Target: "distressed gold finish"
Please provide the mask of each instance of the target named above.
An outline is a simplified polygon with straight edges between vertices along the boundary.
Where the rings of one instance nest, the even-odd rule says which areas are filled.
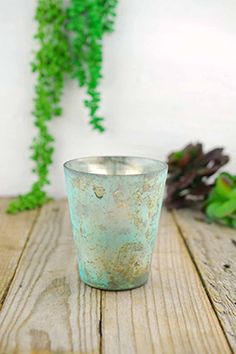
[[[81,278],[85,283],[98,288],[112,290],[120,290],[129,289],[140,286],[147,281],[154,245],[156,238],[167,170],[166,164],[155,160],[129,157],[92,157],[69,161],[64,165],[73,233],[78,257],[79,270]]]

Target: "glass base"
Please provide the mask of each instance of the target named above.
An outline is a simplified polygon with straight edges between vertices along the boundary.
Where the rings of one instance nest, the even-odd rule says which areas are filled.
[[[125,291],[135,289],[143,286],[147,283],[148,279],[145,279],[145,281],[139,284],[129,286],[122,288],[124,287],[113,287],[103,286],[96,284],[91,283],[80,278],[85,285],[86,283],[86,285],[96,289],[108,291]]]
[[[137,267],[131,267],[124,272],[123,269],[124,267],[122,263],[121,271],[119,272],[116,270],[108,270],[101,272],[97,272],[98,266],[94,272],[94,269],[90,269],[90,273],[84,266],[78,266],[80,278],[84,283],[92,287],[103,290],[118,291],[126,290],[130,290],[142,286],[147,282],[150,270],[149,265],[144,267],[139,268],[137,273]]]

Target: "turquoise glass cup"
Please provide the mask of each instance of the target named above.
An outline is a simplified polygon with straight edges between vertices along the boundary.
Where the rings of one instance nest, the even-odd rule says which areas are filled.
[[[75,159],[65,163],[64,167],[71,221],[77,256],[80,276],[83,282],[93,287],[109,290],[122,290],[136,288],[146,283],[148,278],[152,255],[157,235],[158,226],[167,172],[167,166],[165,162],[139,157],[111,157],[90,157]]]

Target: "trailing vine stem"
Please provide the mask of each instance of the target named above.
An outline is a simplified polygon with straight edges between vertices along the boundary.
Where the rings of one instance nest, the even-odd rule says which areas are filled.
[[[90,118],[89,122],[95,130],[102,132],[105,130],[103,123],[104,118],[100,117],[97,113],[101,98],[98,88],[102,77],[103,45],[102,40],[105,33],[113,31],[115,12],[117,4],[117,0],[85,0],[81,1],[77,0],[71,0],[71,5],[68,10],[68,18],[69,16],[68,28],[72,33],[72,60],[73,66],[72,77],[78,80],[78,82],[81,87],[85,86],[87,92],[88,98],[84,100],[85,105],[89,110]]]
[[[32,186],[31,191],[10,202],[7,211],[13,214],[24,210],[33,209],[42,205],[50,199],[44,187],[49,183],[49,167],[52,163],[52,159],[54,148],[53,144],[54,140],[48,129],[47,122],[62,114],[61,101],[65,79],[69,73],[78,81],[80,86],[86,87],[88,97],[84,103],[89,110],[90,118],[89,122],[95,130],[101,132],[105,130],[103,123],[104,119],[97,114],[100,102],[100,93],[98,89],[102,75],[103,34],[113,31],[114,22],[117,0],[70,0],[70,6],[65,10],[64,0],[38,0],[35,19],[39,25],[35,37],[40,47],[35,54],[35,59],[32,65],[32,70],[37,76],[35,88],[34,109],[32,113],[35,118],[34,124],[38,131],[37,135],[33,140],[31,147],[32,153],[31,157],[35,164],[33,171],[37,175],[37,180]]]
[[[70,61],[68,39],[65,30],[66,16],[66,12],[63,7],[63,0],[39,0],[36,12],[35,18],[38,23],[38,28],[35,37],[39,44],[39,49],[36,53],[34,62],[32,64],[32,71],[37,74],[37,79],[35,87],[34,108],[32,113],[35,118],[34,124],[38,131],[37,135],[33,140],[31,147],[32,153],[31,158],[36,162],[33,171],[37,176],[37,180],[32,186],[31,191],[24,195],[20,196],[9,204],[7,211],[10,213],[16,213],[20,211],[34,208],[42,205],[50,199],[47,194],[43,189],[49,182],[48,175],[54,149],[53,144],[54,139],[48,130],[47,123],[55,117],[62,114],[60,103],[64,85],[65,74],[69,71],[70,65]]]

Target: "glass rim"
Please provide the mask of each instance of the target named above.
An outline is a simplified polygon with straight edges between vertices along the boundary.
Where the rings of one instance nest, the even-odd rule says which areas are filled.
[[[146,176],[160,174],[168,170],[168,165],[166,162],[156,159],[147,157],[127,155],[126,156],[116,155],[100,155],[96,156],[88,156],[76,158],[68,160],[65,162],[63,164],[64,169],[74,173],[77,174],[81,175],[81,174],[94,176],[109,177],[129,177]],[[150,171],[131,174],[115,174],[99,173],[87,171],[81,171],[78,169],[73,168],[69,166],[68,165],[73,162],[86,162],[87,159],[88,164],[90,159],[107,159],[105,158],[119,159],[123,158],[128,159],[135,159],[140,160],[140,163],[146,161],[152,162],[152,163],[156,164],[156,169],[154,168]],[[142,164],[139,165],[142,166]]]

